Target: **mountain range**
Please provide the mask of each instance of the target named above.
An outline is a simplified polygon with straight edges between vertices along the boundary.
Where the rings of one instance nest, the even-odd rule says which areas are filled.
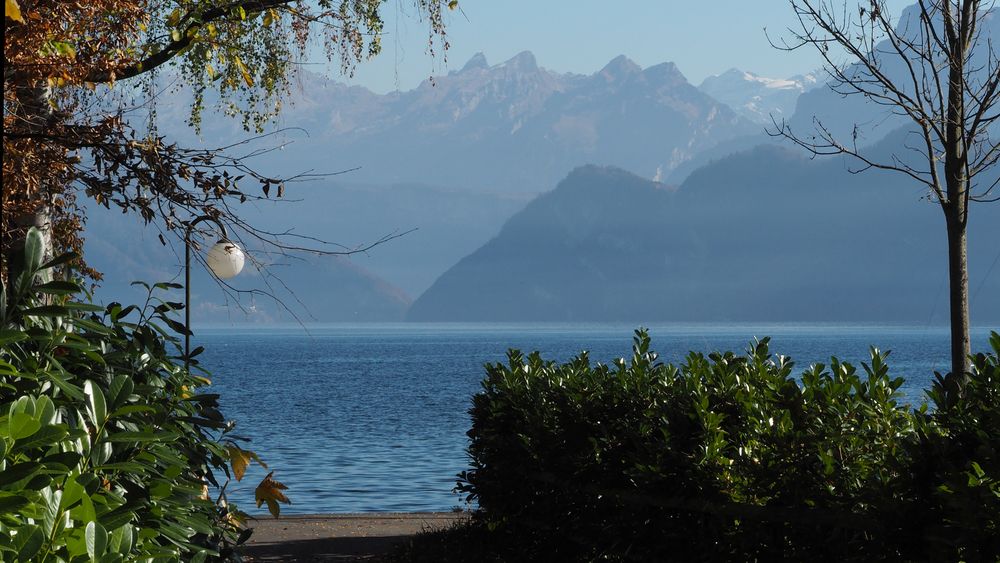
[[[286,150],[255,159],[259,166],[288,175],[305,170],[328,172],[350,169],[352,182],[387,184],[416,182],[443,187],[509,193],[538,193],[549,189],[573,167],[593,163],[619,166],[646,177],[662,177],[703,150],[730,139],[760,132],[762,127],[691,84],[672,62],[643,68],[621,55],[591,75],[559,73],[540,67],[532,53],[525,51],[502,63],[491,65],[481,53],[471,58],[461,69],[428,80],[411,90],[380,95],[358,86],[347,86],[306,71],[298,73],[298,92],[285,106],[277,124],[284,132],[272,140],[293,142]],[[231,121],[211,113],[205,116],[204,143],[223,146],[241,137]],[[189,131],[184,131],[185,103],[160,110],[161,128],[175,138],[193,140]]]
[[[847,124],[852,106],[807,75],[774,80],[734,69],[693,87],[671,62],[642,68],[622,55],[591,75],[560,73],[541,68],[529,52],[494,65],[478,54],[459,69],[409,90],[381,95],[306,72],[299,73],[300,89],[277,122],[278,131],[258,142],[292,144],[254,158],[253,166],[274,176],[362,167],[336,179],[288,185],[283,202],[242,208],[244,219],[267,230],[317,236],[353,249],[388,235],[405,234],[365,253],[348,257],[270,257],[263,264],[295,293],[284,298],[304,318],[322,321],[413,320],[728,319],[909,319],[939,299],[923,289],[886,290],[913,285],[900,275],[921,276],[917,258],[906,252],[884,258],[899,267],[884,271],[857,255],[870,248],[919,247],[938,257],[940,226],[929,206],[914,206],[915,189],[882,174],[851,175],[842,159],[809,162],[766,135],[762,122],[773,115],[800,126],[816,115]],[[88,257],[108,278],[98,296],[127,294],[126,281],[178,279],[179,259],[127,217],[101,217],[88,225]],[[184,102],[160,107],[161,130],[184,143],[218,147],[246,136],[232,119],[207,116],[200,138],[183,126]],[[193,312],[202,321],[240,320],[240,315],[225,314],[227,297],[206,279],[196,278],[200,305]],[[865,285],[852,276],[810,291],[810,279],[835,279],[834,262],[849,271],[880,272],[881,285]],[[254,298],[246,318],[264,323],[291,319],[280,305]],[[864,140],[884,152],[902,142],[883,127]],[[235,282],[245,289],[264,282],[267,273],[250,271]],[[741,304],[713,298],[724,289],[757,297]],[[972,225],[989,240],[999,240],[998,221]],[[748,261],[745,246],[752,239],[768,258]],[[818,307],[827,294],[854,305]],[[898,240],[884,237],[919,227],[922,233]],[[813,246],[794,245],[802,232],[817,237]],[[877,294],[886,297],[880,305],[861,307]],[[857,218],[846,230],[829,221]],[[972,264],[977,268],[992,257],[978,254]],[[466,299],[476,295],[493,297],[476,305]],[[588,305],[571,313],[573,302]]]
[[[496,237],[449,269],[410,307],[407,318],[414,321],[612,321],[635,322],[676,321],[941,322],[947,309],[946,274],[947,257],[942,214],[936,205],[895,175],[882,173],[852,175],[839,160],[811,161],[787,149],[766,146],[731,156],[696,171],[680,188],[671,188],[615,168],[589,166],[576,169],[552,191],[537,198],[507,222]],[[970,228],[970,278],[973,282],[972,321],[1000,320],[1000,275],[990,275],[1000,237],[1000,207],[981,205],[974,208]]]

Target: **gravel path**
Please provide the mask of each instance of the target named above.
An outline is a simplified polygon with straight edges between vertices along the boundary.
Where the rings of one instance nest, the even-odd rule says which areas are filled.
[[[248,525],[256,530],[245,546],[244,553],[248,561],[259,562],[289,561],[316,562],[340,562],[377,561],[399,543],[404,542],[420,531],[446,528],[455,522],[468,517],[467,513],[375,513],[369,514],[319,515],[300,515],[284,516],[279,519],[261,519],[251,521]]]

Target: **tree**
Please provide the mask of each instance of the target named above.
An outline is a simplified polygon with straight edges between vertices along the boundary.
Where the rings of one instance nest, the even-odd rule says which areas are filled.
[[[994,2],[979,0],[921,0],[894,23],[884,0],[870,0],[853,3],[836,0],[788,0],[798,19],[799,26],[777,47],[788,50],[814,47],[822,57],[832,90],[843,96],[860,96],[907,122],[906,141],[895,154],[881,155],[859,144],[857,124],[850,139],[841,138],[819,119],[814,119],[815,131],[804,135],[782,120],[771,134],[786,137],[816,155],[845,155],[858,164],[851,171],[858,173],[874,169],[901,173],[927,188],[929,197],[940,205],[946,223],[950,293],[951,349],[951,375],[960,393],[969,369],[970,335],[967,229],[971,202],[1000,200],[990,195],[998,180],[989,181],[988,174],[1000,158],[1000,141],[997,129],[1000,116],[1000,58],[988,30],[996,17]]]
[[[180,147],[158,134],[155,122],[157,75],[167,67],[175,89],[194,92],[189,123],[198,128],[208,92],[214,90],[225,113],[241,119],[245,129],[258,132],[279,111],[297,67],[313,44],[321,44],[329,60],[338,60],[344,72],[352,72],[357,63],[380,52],[385,0],[5,0],[4,41],[4,88],[2,261],[0,271],[6,276],[10,260],[21,254],[17,243],[32,224],[48,222],[55,252],[81,251],[86,217],[77,200],[83,194],[103,206],[134,212],[160,229],[160,235],[174,233],[179,241],[192,218],[207,215],[227,225],[233,237],[247,237],[281,252],[306,249],[301,238],[263,231],[241,220],[236,203],[281,196],[286,182],[305,178],[276,178],[252,168],[238,151],[244,144],[205,150]],[[446,50],[444,12],[457,6],[456,0],[411,0],[417,17],[428,24],[429,51]],[[135,105],[150,107],[146,125],[134,117]],[[80,262],[76,266],[96,279],[101,275]],[[244,189],[248,182],[262,191]]]

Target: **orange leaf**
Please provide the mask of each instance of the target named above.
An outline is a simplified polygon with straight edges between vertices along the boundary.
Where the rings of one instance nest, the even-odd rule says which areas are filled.
[[[237,481],[241,481],[251,461],[255,461],[264,468],[268,467],[259,457],[254,451],[244,450],[235,444],[231,443],[225,446],[230,457],[230,464],[233,470],[234,475]]]
[[[248,87],[253,87],[254,82],[251,74],[246,66],[238,56],[234,57],[234,61],[238,69],[241,74],[244,81]]]
[[[230,457],[230,463],[235,477],[237,481],[241,481],[250,462],[250,454],[232,443],[226,447]]]
[[[258,508],[262,503],[266,503],[269,511],[275,518],[279,517],[280,511],[279,502],[288,504],[292,504],[285,494],[280,491],[287,490],[287,486],[277,481],[272,478],[273,470],[265,477],[257,487],[255,491],[255,497]]]
[[[19,5],[17,0],[5,0],[5,17],[19,22],[24,23],[24,20],[21,13]]]

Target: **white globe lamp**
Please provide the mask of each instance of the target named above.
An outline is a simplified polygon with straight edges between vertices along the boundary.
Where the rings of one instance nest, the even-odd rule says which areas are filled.
[[[206,255],[206,262],[211,271],[220,279],[228,279],[234,277],[240,273],[244,266],[245,262],[245,256],[239,246],[227,239],[223,238],[210,248]]]

